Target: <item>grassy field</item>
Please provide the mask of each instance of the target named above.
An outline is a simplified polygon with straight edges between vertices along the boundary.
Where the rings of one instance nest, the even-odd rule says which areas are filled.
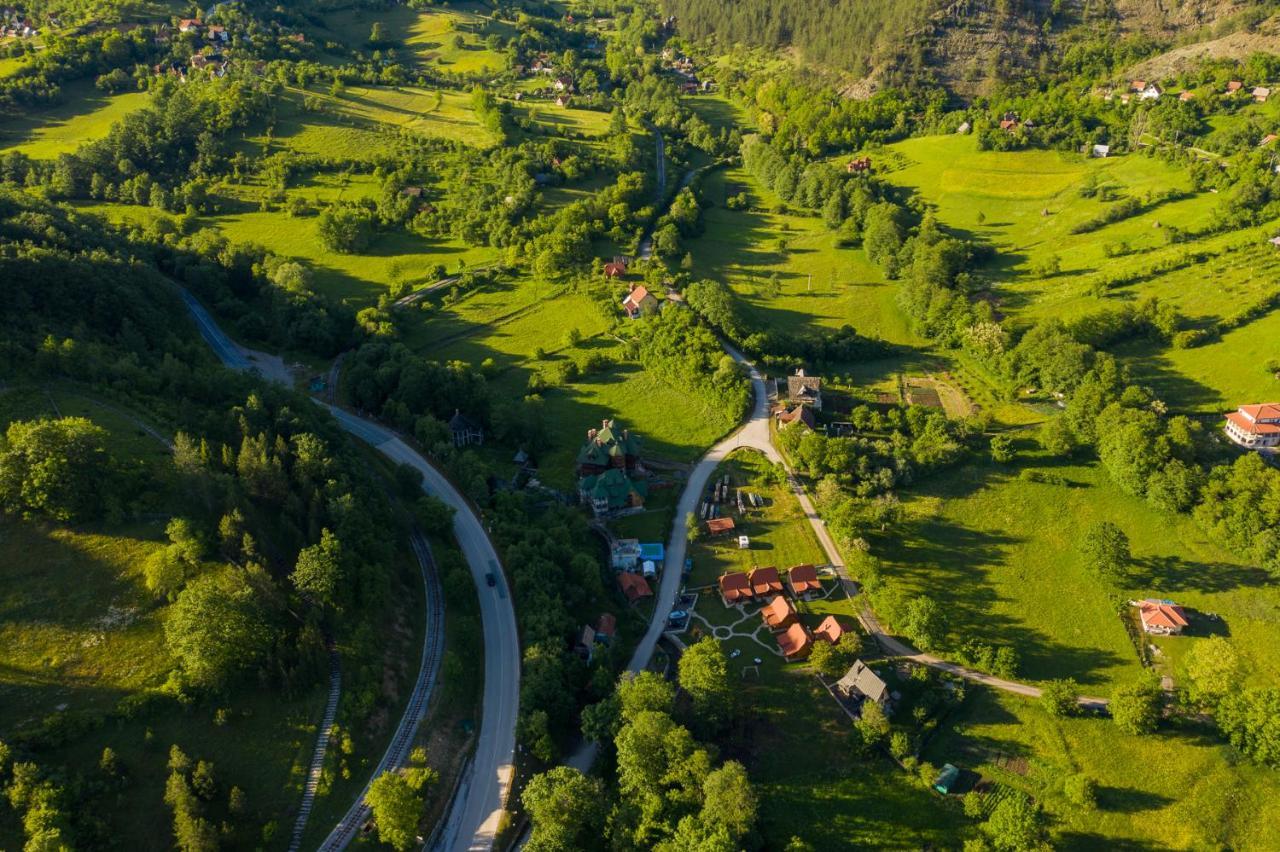
[[[938,766],[948,761],[999,783],[1025,791],[1043,803],[1053,816],[1053,848],[1066,850],[1115,849],[1211,849],[1265,850],[1274,848],[1274,826],[1280,818],[1280,774],[1239,762],[1216,738],[1199,729],[1167,730],[1145,737],[1124,734],[1106,719],[1053,719],[1032,701],[971,686],[966,701],[927,745],[923,757]],[[1077,773],[1085,774],[1098,784],[1098,809],[1086,812],[1067,804],[1060,789],[1064,776]]]
[[[1115,684],[1133,679],[1140,664],[1108,591],[1087,569],[1077,542],[1092,523],[1106,519],[1118,525],[1130,537],[1134,562],[1120,592],[1121,597],[1170,597],[1195,612],[1221,614],[1231,640],[1259,683],[1280,681],[1274,632],[1280,625],[1280,595],[1266,583],[1265,574],[1208,541],[1190,518],[1168,515],[1118,491],[1096,464],[1066,464],[1030,454],[1008,467],[979,462],[927,480],[903,497],[909,518],[902,530],[877,543],[873,550],[884,559],[884,575],[890,587],[906,595],[927,594],[935,598],[950,617],[950,648],[967,639],[1014,645],[1021,657],[1021,676],[1029,681],[1072,676],[1091,694],[1107,695]],[[1060,475],[1066,484],[1033,483],[1017,476],[1024,466]],[[1177,640],[1185,645],[1197,640],[1192,636]]]
[[[322,89],[309,90],[289,89],[277,112],[277,120],[270,139],[261,133],[246,136],[247,143],[263,146],[269,143],[303,154],[358,161],[392,154],[395,149],[395,135],[402,130],[484,146],[497,141],[477,123],[467,93],[443,89],[430,89],[414,86],[388,87],[350,86],[339,98]],[[306,110],[303,100],[313,100],[323,106],[323,110]]]
[[[60,154],[72,152],[83,144],[105,136],[113,124],[125,115],[147,103],[148,94],[140,91],[109,96],[98,90],[88,80],[70,84],[64,88],[65,103],[45,109],[28,111],[16,116],[7,116],[0,124],[0,151],[17,151],[36,159],[54,159]]]
[[[142,562],[163,540],[164,520],[160,518],[109,527],[68,527],[16,520],[0,521],[0,732],[11,732],[65,712],[90,714],[110,711],[120,699],[162,686],[172,666],[163,639],[164,612],[142,585]],[[116,751],[129,778],[111,812],[102,814],[123,847],[144,850],[169,848],[171,816],[161,802],[169,745],[177,743],[194,758],[213,760],[220,789],[240,785],[253,805],[244,820],[261,824],[287,813],[296,803],[321,695],[309,692],[290,699],[249,689],[225,705],[228,721],[215,725],[210,704],[185,712],[167,701],[131,719],[92,729],[57,750],[39,753],[37,762],[91,768],[106,745]],[[49,391],[13,389],[0,394],[0,428],[12,420],[52,415],[87,416],[108,430],[111,452],[122,461],[149,465],[168,455],[159,442],[142,431],[122,409],[106,409],[73,390],[54,388]],[[7,813],[0,821],[0,847],[20,848],[20,829]]]
[[[327,14],[324,19],[325,29],[318,32],[328,38],[334,38],[350,46],[365,48],[374,22],[382,24],[385,40],[401,54],[406,54],[416,62],[450,73],[470,76],[495,73],[505,68],[505,57],[485,46],[485,37],[492,33],[509,36],[515,33],[510,24],[480,16],[485,9],[479,5],[460,4],[454,8],[417,10],[400,5],[378,10],[346,9]],[[461,36],[462,45],[454,45],[454,36]]]
[[[765,499],[765,506],[760,509],[750,509],[743,515],[738,514],[733,502],[721,504],[722,517],[732,517],[737,527],[732,535],[712,537],[702,534],[689,550],[694,566],[689,586],[712,585],[721,574],[737,571],[748,571],[757,566],[774,566],[781,572],[792,566],[802,564],[824,564],[826,560],[813,532],[798,503],[784,485],[767,484],[768,461],[759,452],[744,450],[734,454],[716,469],[713,482],[728,474],[731,488],[740,488],[758,493]],[[749,535],[750,549],[739,549],[736,536]]]
[[[1119,349],[1136,381],[1150,386],[1175,409],[1209,412],[1226,412],[1242,404],[1280,399],[1280,380],[1264,366],[1279,353],[1275,341],[1280,338],[1280,312],[1273,312],[1267,316],[1230,332],[1214,343],[1193,349],[1157,350],[1147,344],[1136,344]]]
[[[849,323],[862,334],[895,343],[918,345],[924,343],[913,335],[894,303],[895,286],[860,251],[840,248],[835,235],[817,217],[776,212],[781,202],[741,169],[712,171],[704,182],[704,195],[715,205],[704,211],[705,234],[687,243],[694,262],[693,275],[723,281],[734,290],[746,319],[754,326],[800,331],[810,328],[834,329]],[[725,198],[745,191],[751,199],[751,210],[731,211],[724,206]],[[770,290],[770,280],[777,275],[777,293]]]
[[[609,113],[601,111],[577,108],[571,105],[566,107],[559,107],[552,101],[524,102],[515,106],[513,111],[516,116],[530,119],[550,135],[584,134],[589,137],[601,138],[607,133],[610,119]]]
[[[692,461],[723,432],[724,414],[645,372],[637,363],[625,361],[619,341],[605,334],[611,324],[587,297],[554,291],[548,284],[526,279],[481,287],[448,306],[433,298],[433,307],[406,332],[406,342],[424,355],[441,360],[460,360],[479,365],[492,358],[491,380],[501,398],[519,398],[527,392],[530,376],[567,359],[582,364],[594,353],[608,359],[608,367],[543,392],[545,414],[551,446],[539,456],[541,480],[561,488],[573,484],[573,460],[589,427],[614,416],[642,437],[646,454],[681,461]],[[568,346],[565,336],[574,328],[584,337],[577,346]],[[545,352],[542,361],[535,357],[540,348]]]
[[[980,152],[971,136],[913,138],[870,153],[880,176],[934,206],[943,225],[993,244],[999,255],[988,271],[997,282],[1002,310],[1036,316],[1068,317],[1097,310],[1109,302],[1155,295],[1174,304],[1192,318],[1217,318],[1234,312],[1241,304],[1270,291],[1270,274],[1279,264],[1264,244],[1267,229],[1255,229],[1169,245],[1165,235],[1170,225],[1183,230],[1201,229],[1213,223],[1218,195],[1192,192],[1187,198],[1146,205],[1147,193],[1179,190],[1190,192],[1190,180],[1185,170],[1139,154],[1098,160],[1051,151]],[[1121,288],[1104,300],[1090,294],[1090,284],[1100,278],[1148,268],[1155,262],[1191,251],[1221,252],[1231,249],[1210,264],[1211,276],[1200,266],[1158,276]],[[1117,202],[1082,197],[1079,190],[1089,182],[1145,203],[1141,213],[1088,232],[1073,234],[1071,230],[1103,213]],[[1054,255],[1060,260],[1061,271],[1045,276],[1037,267]]]

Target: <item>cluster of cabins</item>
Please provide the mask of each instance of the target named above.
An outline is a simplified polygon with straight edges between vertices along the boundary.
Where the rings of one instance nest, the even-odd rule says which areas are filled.
[[[701,92],[705,94],[714,90],[714,80],[708,78],[702,79],[698,78],[695,64],[692,59],[685,55],[676,53],[673,49],[668,47],[663,50],[661,54],[662,60],[666,65],[680,80],[679,84],[682,93],[691,95]]]
[[[578,489],[582,501],[591,508],[596,517],[605,517],[643,507],[648,488],[648,473],[641,461],[639,439],[611,419],[603,419],[600,428],[588,430],[586,439],[577,456]]]
[[[836,644],[845,631],[833,615],[827,618],[812,632],[799,621],[793,600],[806,600],[823,590],[814,565],[797,565],[788,570],[785,586],[777,567],[758,567],[748,572],[732,572],[722,575],[718,581],[721,598],[726,607],[755,602],[764,602],[760,614],[764,624],[774,635],[780,650],[788,660],[799,660],[808,657],[816,637]],[[790,591],[790,597],[785,596],[784,591]]]
[[[1158,83],[1139,79],[1129,81],[1128,91],[1120,93],[1119,98],[1122,104],[1128,104],[1135,98],[1139,101],[1156,101],[1164,96],[1165,91]],[[1246,87],[1242,81],[1232,80],[1227,83],[1223,92],[1226,96],[1236,96],[1244,92],[1257,103],[1266,103],[1271,93],[1270,88],[1265,86]],[[1179,101],[1186,102],[1195,100],[1195,93],[1190,90],[1184,90],[1177,95]],[[1103,93],[1104,100],[1110,101],[1116,96],[1109,90]]]
[[[1227,415],[1224,430],[1228,438],[1235,444],[1245,449],[1266,452],[1271,452],[1280,447],[1280,402],[1240,406],[1235,412]]]
[[[22,11],[12,7],[0,8],[0,37],[23,38],[32,38],[38,35],[40,30],[36,23],[25,15]]]

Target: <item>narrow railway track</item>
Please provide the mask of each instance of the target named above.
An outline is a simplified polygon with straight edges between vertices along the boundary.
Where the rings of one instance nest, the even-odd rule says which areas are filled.
[[[443,632],[444,610],[443,597],[435,564],[427,541],[417,529],[411,534],[411,543],[421,570],[427,598],[427,616],[421,661],[417,681],[396,731],[384,754],[358,798],[319,848],[323,852],[337,852],[346,848],[369,818],[370,810],[364,800],[373,781],[385,772],[394,771],[406,764],[419,726],[426,713],[437,677],[443,652],[444,638]]]
[[[341,693],[341,680],[339,655],[334,648],[330,646],[329,653],[330,672],[329,677],[329,692],[305,786],[301,805],[294,827],[288,852],[298,852],[312,808],[322,774],[323,767]]]

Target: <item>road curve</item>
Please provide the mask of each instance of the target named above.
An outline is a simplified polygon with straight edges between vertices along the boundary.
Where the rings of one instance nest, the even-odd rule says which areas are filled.
[[[485,678],[483,708],[475,756],[471,763],[470,778],[464,779],[450,814],[446,842],[439,847],[448,850],[490,850],[493,846],[512,785],[516,719],[518,714],[520,654],[514,611],[504,572],[478,515],[447,478],[390,430],[319,400],[346,430],[398,463],[408,464],[423,473],[423,489],[455,509],[454,533],[469,567],[479,596],[483,630]],[[179,290],[202,336],[225,366],[242,371],[255,369],[245,350],[230,339],[190,293]],[[496,583],[490,587],[486,576],[492,574]],[[415,709],[413,699],[406,714]]]

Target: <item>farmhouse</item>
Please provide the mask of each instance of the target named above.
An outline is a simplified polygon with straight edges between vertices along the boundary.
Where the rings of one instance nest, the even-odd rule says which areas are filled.
[[[572,77],[566,76],[560,76],[555,81],[553,85],[556,92],[573,92],[574,88],[574,85]]]
[[[1179,635],[1189,623],[1182,608],[1169,600],[1159,599],[1146,599],[1131,603],[1137,606],[1144,632],[1159,635]]]
[[[642,598],[654,596],[652,590],[648,582],[641,576],[636,574],[623,572],[617,575],[617,581],[623,593],[629,602],[633,603]]]
[[[482,445],[484,437],[483,428],[458,410],[456,410],[448,425],[455,447],[463,447],[473,445]]]
[[[837,644],[845,633],[844,629],[833,615],[829,615],[821,622],[815,632],[815,638],[823,638],[833,645]]]
[[[861,660],[856,660],[849,670],[835,685],[836,691],[847,698],[856,698],[863,697],[883,707],[889,702],[889,690],[884,681]]]
[[[1267,449],[1280,447],[1280,402],[1240,406],[1237,411],[1227,415],[1225,429],[1226,434],[1232,442],[1247,449]]]
[[[556,106],[561,107],[568,107],[571,102],[571,98],[567,95],[560,95],[556,97],[555,102]]]
[[[758,567],[749,572],[748,577],[754,595],[761,597],[773,594],[782,594],[783,586],[776,567]]]
[[[1251,94],[1255,102],[1260,103],[1264,103],[1268,100],[1270,93],[1270,89],[1267,87],[1256,87],[1252,90]]]
[[[1157,84],[1138,80],[1131,82],[1131,89],[1136,92],[1141,100],[1158,100],[1164,92]]]
[[[615,278],[623,276],[627,273],[627,266],[625,262],[615,260],[604,264],[603,271],[607,278]]]
[[[751,600],[753,596],[747,574],[739,572],[732,572],[722,575],[719,579],[719,587],[723,603],[728,606]]]
[[[1234,94],[1242,89],[1244,85],[1242,81],[1233,80],[1228,82],[1226,86],[1226,94]]]
[[[655,311],[659,301],[642,285],[636,285],[622,302],[622,307],[629,318],[636,319],[645,313]]]
[[[812,648],[813,639],[806,628],[798,622],[794,622],[785,631],[775,635],[780,649],[788,660],[794,660],[803,659],[808,656]]]
[[[776,595],[771,601],[760,610],[761,616],[766,627],[772,630],[777,631],[785,629],[793,624],[796,618],[796,611],[790,600],[781,595]]]
[[[851,173],[871,172],[871,159],[868,155],[860,158],[856,158],[846,163],[846,172]]]
[[[802,367],[793,375],[788,377],[787,383],[788,399],[792,404],[811,406],[816,410],[822,410],[822,397],[821,393],[822,381],[820,377],[806,375],[805,371]]]
[[[1009,133],[1013,133],[1018,126],[1018,122],[1016,118],[1005,118],[1000,121],[999,125],[1000,129]]]
[[[1110,151],[1109,145],[1101,144],[1096,144],[1092,146],[1091,152],[1091,156],[1095,158],[1108,158]]]
[[[777,415],[779,427],[786,427],[796,423],[802,423],[812,430],[816,428],[816,418],[811,409],[804,405],[798,404],[789,410],[782,408]]]
[[[788,582],[793,596],[799,599],[804,598],[810,592],[820,592],[822,588],[821,583],[818,579],[816,566],[809,564],[793,566],[788,573]]]
[[[199,20],[193,19],[183,19],[179,21],[178,28],[180,32],[187,33],[199,31],[203,25]]]

